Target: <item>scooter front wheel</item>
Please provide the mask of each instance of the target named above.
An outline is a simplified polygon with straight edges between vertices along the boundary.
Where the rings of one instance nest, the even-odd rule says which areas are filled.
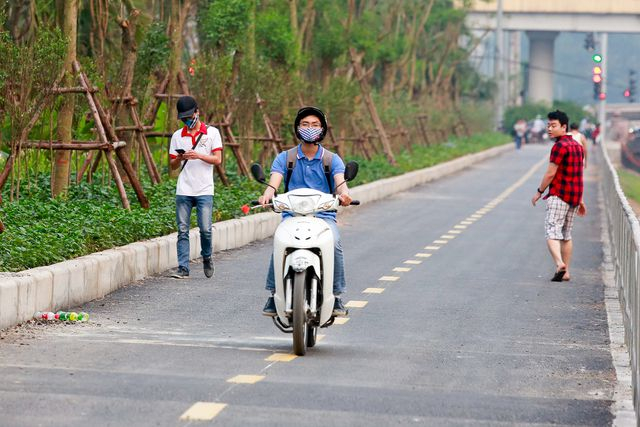
[[[295,273],[293,287],[293,351],[295,355],[301,356],[305,355],[306,351],[308,334],[307,331],[306,294],[306,279],[307,271],[302,271],[304,272]]]

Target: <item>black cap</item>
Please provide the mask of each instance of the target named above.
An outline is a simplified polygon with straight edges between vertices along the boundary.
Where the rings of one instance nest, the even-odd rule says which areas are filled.
[[[189,118],[193,115],[198,107],[196,102],[194,98],[190,96],[183,96],[178,99],[176,107],[177,109],[177,115],[178,119]]]
[[[315,107],[311,106],[307,106],[300,109],[297,113],[294,123],[294,131],[296,136],[302,141],[302,138],[298,131],[298,128],[302,119],[311,115],[317,116],[321,123],[322,128],[322,132],[319,138],[316,142],[317,143],[323,140],[326,135],[328,127],[326,118],[323,112],[319,109]]]

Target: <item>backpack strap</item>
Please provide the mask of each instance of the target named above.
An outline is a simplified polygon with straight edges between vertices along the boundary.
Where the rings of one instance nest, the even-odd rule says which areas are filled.
[[[331,152],[323,147],[323,153],[322,157],[323,169],[327,182],[330,194],[335,190],[333,188],[331,173],[332,162],[334,153]],[[287,150],[287,164],[286,162],[287,169],[285,179],[285,192],[289,192],[289,183],[294,169],[297,161],[297,146]]]
[[[203,135],[201,132],[195,140],[192,146],[192,150],[194,150],[200,141]],[[181,173],[188,161],[188,159],[186,159],[183,163],[181,167],[180,171]],[[207,128],[208,130],[208,125]]]
[[[333,158],[333,153],[323,147],[323,151],[322,160],[324,172],[327,181],[329,192],[333,194],[334,192],[333,184],[332,183],[331,170]]]
[[[287,150],[287,164],[286,162],[287,169],[285,179],[285,193],[289,191],[289,183],[294,169],[297,161],[297,146]]]

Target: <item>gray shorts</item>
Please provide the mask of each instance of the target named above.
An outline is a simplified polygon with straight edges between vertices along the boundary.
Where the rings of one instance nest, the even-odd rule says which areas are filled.
[[[578,208],[578,207],[572,207],[557,196],[550,196],[547,200],[546,208],[545,229],[545,236],[547,240],[562,240],[566,241],[571,240],[571,233],[573,225],[573,221]]]

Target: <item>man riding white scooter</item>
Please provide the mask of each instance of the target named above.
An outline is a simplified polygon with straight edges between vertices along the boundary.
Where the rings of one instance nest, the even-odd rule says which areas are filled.
[[[330,152],[319,144],[324,138],[327,132],[327,121],[322,111],[314,107],[304,107],[298,111],[294,124],[294,131],[296,136],[301,142],[297,147],[279,154],[272,164],[269,182],[263,194],[259,199],[259,203],[266,207],[273,197],[277,189],[285,177],[285,192],[302,188],[309,188],[328,193],[336,192],[342,206],[349,206],[352,200],[344,177],[345,167],[344,163],[338,155]],[[336,222],[336,212],[319,212],[316,216],[323,219],[330,227],[334,236],[334,264],[333,291],[335,298],[333,316],[345,316],[347,311],[342,302],[340,296],[345,290],[344,260],[339,231]],[[266,289],[271,292],[263,311],[263,315],[272,317],[277,315],[273,294],[275,290],[275,282],[273,260],[272,254],[266,282]],[[288,212],[283,212],[283,221],[292,215]]]

